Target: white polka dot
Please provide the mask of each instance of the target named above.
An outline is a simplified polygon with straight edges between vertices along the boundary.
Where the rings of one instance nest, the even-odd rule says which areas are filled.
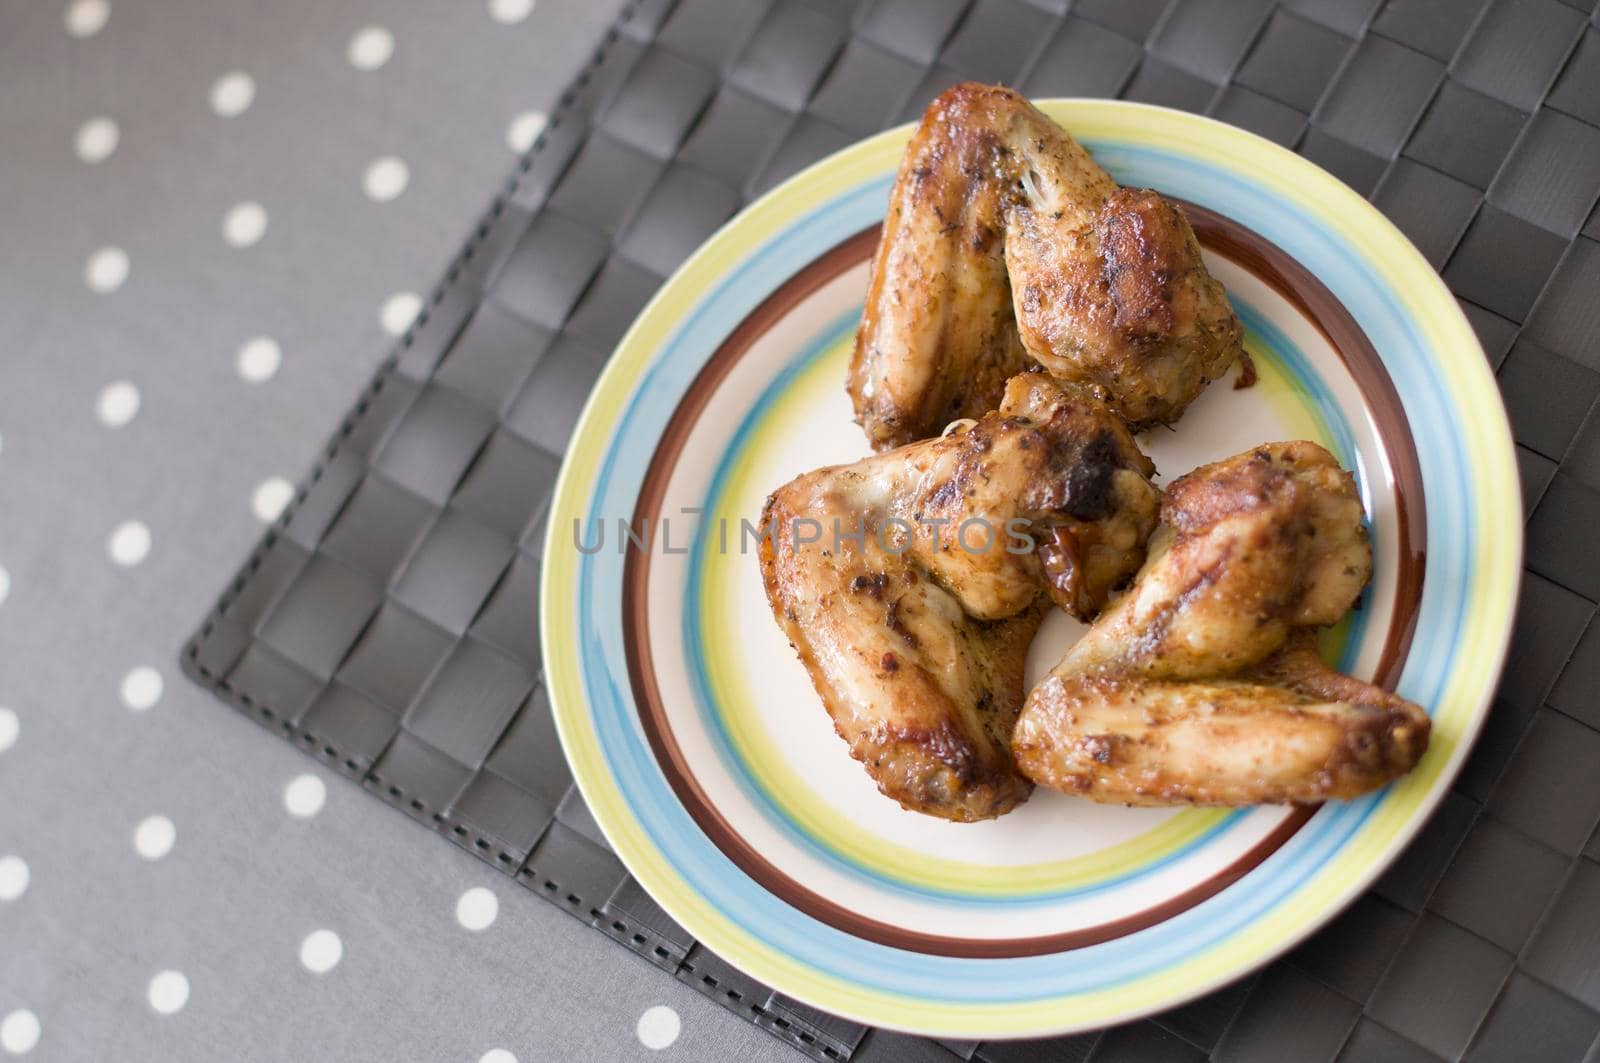
[[[237,356],[237,369],[240,376],[248,382],[257,383],[271,379],[279,369],[281,362],[281,349],[278,343],[270,337],[255,337],[245,342],[239,349]]]
[[[39,1020],[31,1011],[20,1009],[8,1013],[0,1023],[0,1046],[9,1054],[19,1056],[28,1054],[37,1045],[41,1032]]]
[[[103,161],[114,153],[118,145],[120,136],[117,124],[109,118],[97,117],[89,120],[79,127],[75,139],[75,149],[79,158],[86,163],[95,164]]]
[[[245,201],[232,206],[223,217],[223,236],[228,245],[241,248],[251,246],[260,241],[267,229],[268,219],[266,210],[257,202]]]
[[[190,987],[189,982],[185,975],[175,970],[165,970],[156,974],[150,981],[147,992],[147,998],[151,1007],[158,1013],[164,1015],[172,1015],[183,1009],[189,999]]]
[[[276,520],[293,497],[294,487],[286,479],[279,477],[272,477],[261,482],[253,491],[251,504],[253,513],[259,520],[269,523]]]
[[[372,161],[367,167],[364,177],[364,189],[367,196],[375,202],[387,202],[396,198],[404,192],[409,180],[409,171],[405,162],[394,156],[382,156]]]
[[[255,84],[250,75],[240,71],[233,71],[222,76],[213,84],[210,94],[209,103],[214,113],[222,117],[233,117],[242,113],[250,107],[255,95]]]
[[[134,846],[139,855],[149,861],[159,860],[170,852],[175,842],[176,834],[175,825],[168,817],[160,815],[152,815],[141,821],[134,832]]]
[[[656,1005],[646,1010],[639,1018],[636,1029],[638,1039],[647,1048],[654,1050],[662,1050],[673,1044],[677,1039],[681,1031],[681,1021],[674,1009],[664,1005]]]
[[[417,294],[410,292],[400,292],[392,295],[386,299],[380,311],[380,322],[385,332],[393,336],[400,336],[412,325],[422,308],[422,299]]]
[[[108,541],[108,551],[112,560],[119,566],[128,567],[138,564],[147,556],[151,547],[152,539],[149,528],[140,521],[128,521],[116,526]]]
[[[101,391],[96,402],[96,415],[100,422],[107,427],[118,428],[126,425],[134,418],[140,408],[140,394],[136,387],[128,381],[117,381],[105,386]]]
[[[3,604],[9,594],[11,587],[11,579],[8,571],[4,566],[0,566],[0,604]]]
[[[66,8],[64,20],[67,31],[74,37],[87,38],[96,34],[104,27],[109,18],[111,8],[106,0],[76,0]]]
[[[20,721],[15,711],[7,707],[0,706],[0,752],[4,752],[14,746],[20,734]]]
[[[529,150],[545,127],[548,118],[540,111],[526,111],[515,116],[507,128],[506,141],[512,151],[521,154]]]
[[[488,10],[490,15],[495,21],[505,24],[514,24],[527,18],[534,8],[534,0],[488,0]]]
[[[84,275],[85,281],[89,288],[98,293],[109,293],[115,291],[125,283],[130,271],[130,261],[126,252],[119,247],[107,246],[98,249],[91,254],[86,264]]]
[[[395,45],[394,37],[390,31],[380,26],[367,26],[358,31],[349,42],[347,54],[349,63],[359,71],[373,71],[383,66],[392,57]]]
[[[517,1057],[508,1050],[501,1048],[493,1048],[484,1053],[477,1063],[518,1063]]]
[[[326,797],[326,786],[319,777],[309,774],[301,774],[293,779],[286,785],[283,796],[284,804],[289,813],[298,818],[309,818],[315,816],[323,807]]]
[[[154,706],[160,698],[164,685],[161,673],[151,666],[137,666],[126,673],[121,683],[120,692],[121,700],[126,707],[135,711],[144,711]]]
[[[26,862],[17,856],[8,854],[0,858],[0,902],[9,902],[17,900],[26,892],[30,879],[30,871]]]
[[[481,931],[491,925],[498,916],[498,898],[492,891],[483,887],[474,887],[464,892],[458,900],[456,908],[456,917],[461,926],[472,931]]]
[[[300,948],[300,961],[305,968],[313,973],[320,974],[328,972],[336,966],[342,958],[343,950],[342,942],[337,934],[327,929],[318,929],[307,936],[303,941]]]

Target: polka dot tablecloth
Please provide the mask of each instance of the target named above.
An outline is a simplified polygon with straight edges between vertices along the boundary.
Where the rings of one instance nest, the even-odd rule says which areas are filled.
[[[293,482],[418,308],[425,292],[616,13],[620,0],[429,0],[249,3],[244,0],[0,0],[0,233],[0,821],[0,1060],[368,1059],[517,1060],[719,1058],[794,1060],[793,1052],[345,784],[177,679],[176,650],[260,532],[290,502]]]

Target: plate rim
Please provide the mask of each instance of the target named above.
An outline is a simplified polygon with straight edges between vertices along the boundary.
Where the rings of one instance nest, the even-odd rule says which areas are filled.
[[[778,991],[854,1021],[920,1035],[993,1038],[1059,1035],[1136,1019],[1188,1002],[1271,962],[1330,922],[1372,884],[1421,830],[1452,785],[1485,722],[1509,646],[1522,578],[1524,524],[1513,518],[1486,558],[1495,563],[1497,601],[1485,603],[1495,635],[1482,669],[1485,680],[1456,746],[1409,817],[1318,912],[1287,929],[1242,960],[1230,960],[1191,984],[1134,1005],[1068,1021],[1032,1020],[1000,1030],[980,1021],[946,1021],[943,1026],[899,1018],[880,1002],[916,1003],[917,999],[887,990],[857,987],[768,946],[748,942],[742,929],[690,912],[683,895],[700,895],[647,836],[627,802],[606,800],[615,788],[613,774],[587,725],[587,700],[575,675],[581,671],[561,638],[579,639],[570,615],[571,580],[557,561],[558,516],[588,496],[589,483],[580,483],[578,440],[591,436],[614,398],[626,398],[657,356],[654,349],[634,351],[646,324],[700,274],[720,275],[710,264],[719,250],[797,188],[835,171],[847,173],[890,143],[904,144],[916,123],[909,122],[858,141],[809,166],[746,206],[707,240],[665,282],[626,331],[585,402],[563,458],[548,511],[551,515],[542,559],[539,616],[549,698],[559,740],[574,777],[613,851],[650,896],[695,938],[737,968]],[[1201,130],[1213,144],[1207,154],[1218,158],[1226,141],[1297,171],[1331,199],[1329,212],[1352,230],[1352,218],[1400,255],[1396,270],[1421,279],[1426,290],[1418,296],[1460,341],[1432,360],[1455,380],[1450,410],[1462,408],[1455,391],[1488,413],[1473,432],[1494,463],[1472,471],[1488,494],[1503,486],[1521,507],[1514,445],[1503,403],[1475,332],[1443,280],[1404,234],[1367,201],[1314,162],[1256,134],[1206,116],[1140,102],[1051,96],[1032,101],[1054,116],[1076,110]],[[830,993],[812,993],[811,980],[838,984]],[[1001,1003],[974,1006],[999,1012],[1014,1005]],[[610,426],[601,426],[602,440],[615,435]],[[1486,556],[1473,556],[1472,567],[1481,567]]]

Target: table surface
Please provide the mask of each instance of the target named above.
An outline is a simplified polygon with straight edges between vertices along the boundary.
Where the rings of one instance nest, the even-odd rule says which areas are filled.
[[[28,1011],[40,1027],[31,1060],[478,1058],[498,1047],[522,1060],[658,1058],[642,1041],[681,1018],[678,1057],[795,1060],[794,1053],[248,724],[179,676],[175,653],[260,533],[284,483],[296,481],[393,342],[381,321],[407,323],[394,293],[426,292],[513,163],[512,139],[533,129],[615,18],[621,0],[470,3],[199,0],[96,4],[0,0],[0,233],[0,764],[0,1049],[29,1042]],[[338,966],[318,976],[301,963],[306,938],[330,929],[343,946]],[[485,887],[499,897],[497,918],[477,932],[457,921],[461,896]],[[213,108],[217,82],[237,71],[254,83],[248,107],[228,117]],[[391,156],[405,165],[404,191],[384,202],[398,168],[371,165]],[[215,102],[234,110],[243,96],[232,79]],[[113,291],[117,259],[98,249],[121,248],[129,268]]]
[[[795,1060],[791,1050],[291,749],[180,678],[174,655],[291,493],[435,280],[622,2],[494,0],[247,4],[242,0],[0,0],[0,344],[0,1049],[46,1059],[318,1058],[619,1059],[655,1056]],[[691,124],[708,208],[628,244],[651,263],[584,297],[603,309],[627,305],[686,251],[685,239],[796,166],[914,110],[957,76],[1008,80],[1037,95],[1109,94],[1205,111],[1292,145],[1373,199],[1442,270],[1483,340],[1511,413],[1529,520],[1528,566],[1507,674],[1479,747],[1439,812],[1371,894],[1287,960],[1179,1013],[1084,1040],[1075,1058],[1168,1058],[1179,1040],[1216,1058],[1598,1058],[1600,933],[1591,916],[1600,881],[1600,701],[1599,569],[1590,546],[1600,511],[1600,321],[1587,294],[1600,274],[1600,14],[1590,0],[1084,0],[646,0],[626,48],[637,77],[614,57],[594,83],[617,95],[600,123],[640,148],[591,153],[559,178],[582,215],[643,194],[666,168],[605,161],[671,157]],[[773,115],[766,152],[735,152],[750,113]],[[1037,1045],[946,1046],[987,1061],[1038,1056]],[[922,1050],[870,1033],[862,1059]],[[574,151],[583,123],[564,122],[559,137]],[[666,108],[679,124],[628,122]],[[638,217],[674,211],[666,194]]]

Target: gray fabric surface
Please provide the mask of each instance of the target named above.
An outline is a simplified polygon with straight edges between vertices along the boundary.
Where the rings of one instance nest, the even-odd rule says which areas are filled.
[[[27,864],[27,889],[0,904],[0,1047],[26,1032],[16,1011],[32,1012],[42,1030],[29,1059],[475,1059],[498,1047],[524,1060],[671,1058],[795,1059],[794,1053],[233,715],[178,675],[175,652],[262,530],[252,504],[258,486],[276,476],[294,482],[390,346],[378,310],[395,291],[426,292],[510,167],[507,127],[520,112],[549,109],[615,15],[619,0],[541,0],[527,19],[504,25],[481,2],[111,1],[109,21],[90,37],[72,35],[67,3],[0,0],[0,563],[10,581],[0,605],[0,702],[18,721],[16,742],[0,751],[0,853]],[[410,182],[392,202],[374,203],[362,190],[368,163],[387,154],[405,160]],[[256,97],[241,115],[220,118],[207,103],[214,81],[232,69],[253,77]],[[234,248],[223,238],[224,215],[241,200],[261,203],[269,223],[258,244]],[[370,24],[390,30],[394,56],[375,71],[356,70],[346,53],[354,33]],[[240,345],[260,335],[277,341],[283,362],[271,379],[249,383],[235,366]],[[645,1049],[634,1027],[653,1005],[675,1009],[684,1032],[663,1054]],[[94,250],[120,246],[132,268],[115,292],[92,292],[84,272]],[[80,126],[101,115],[117,123],[119,143],[103,162],[86,163],[73,150]],[[301,941],[322,927],[339,934],[343,960],[320,976],[301,966]],[[476,933],[456,922],[457,899],[472,886],[495,891],[499,918]],[[285,785],[305,773],[326,780],[326,805],[306,819],[285,810]],[[149,556],[126,568],[112,561],[108,540],[126,520],[149,527]],[[130,381],[140,398],[131,422],[111,428],[96,415],[103,388]],[[135,829],[152,814],[174,822],[176,844],[153,862],[135,851]],[[160,699],[142,712],[123,703],[123,677],[144,665],[163,677]],[[148,1000],[153,976],[179,970],[190,985],[186,1005],[164,1016]],[[0,865],[0,896],[19,882],[14,860]]]

